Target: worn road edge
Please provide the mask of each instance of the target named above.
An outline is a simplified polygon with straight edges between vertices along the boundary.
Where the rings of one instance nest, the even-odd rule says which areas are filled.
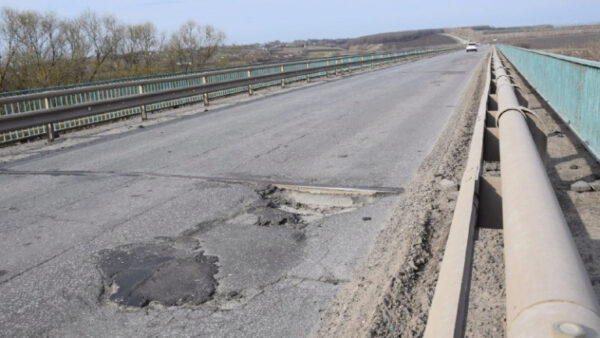
[[[486,78],[482,95],[480,101],[465,171],[461,181],[461,186],[455,209],[440,271],[426,326],[425,337],[437,337],[464,336],[464,329],[466,321],[467,303],[466,301],[469,293],[469,284],[473,250],[473,239],[478,211],[479,182],[483,157],[485,124],[491,77],[491,59],[489,53],[486,57]]]

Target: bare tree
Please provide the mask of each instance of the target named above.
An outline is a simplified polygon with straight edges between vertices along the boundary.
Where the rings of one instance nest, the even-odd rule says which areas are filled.
[[[122,26],[114,16],[100,16],[90,10],[74,19],[62,19],[51,13],[40,13],[33,11],[21,11],[5,8],[0,10],[0,90],[4,91],[91,81],[100,78],[112,78],[120,76],[136,76],[162,72],[169,68],[179,70],[183,69],[178,64],[183,66],[186,71],[204,66],[214,54],[224,39],[224,34],[211,26],[202,26],[192,21],[185,23],[165,44],[165,33],[159,33],[154,25],[150,23]]]
[[[13,66],[14,60],[17,54],[17,26],[16,22],[17,18],[17,12],[11,9],[3,8],[0,14],[0,89],[3,91],[7,90],[8,85],[7,79],[14,67]]]
[[[195,52],[200,48],[200,42],[196,33],[197,26],[195,22],[191,21],[188,21],[180,27],[178,31],[172,34],[168,44],[168,50],[170,61],[176,70],[179,65],[185,71],[189,71],[194,64],[195,66]]]
[[[47,13],[41,17],[40,25],[41,33],[41,40],[38,40],[39,48],[42,56],[40,66],[43,76],[42,85],[47,86],[52,85],[63,80],[62,71],[64,67],[65,45],[64,35],[61,29],[61,22],[54,13]]]
[[[15,37],[16,49],[12,62],[14,68],[16,79],[22,87],[43,86],[51,84],[55,82],[57,76],[60,76],[57,65],[63,59],[64,47],[60,30],[60,22],[56,16],[52,13],[40,14],[32,11],[14,12],[10,19],[11,30]]]
[[[205,64],[216,52],[219,46],[223,43],[225,39],[225,35],[223,31],[218,30],[211,25],[206,25],[203,30],[203,45],[202,60],[202,64]]]
[[[82,27],[90,44],[94,60],[91,66],[92,70],[89,79],[91,81],[95,79],[100,69],[110,57],[114,56],[123,36],[123,27],[118,23],[116,18],[109,15],[100,17],[94,12],[88,11],[81,16]]]
[[[66,59],[65,61],[68,65],[64,71],[68,74],[67,78],[72,82],[80,82],[85,78],[88,67],[88,57],[92,51],[91,43],[83,29],[84,21],[80,18],[63,21],[61,26],[62,34],[64,39]]]
[[[192,21],[188,21],[180,27],[178,31],[172,34],[168,44],[168,52],[172,66],[178,66],[183,70],[188,71],[202,67],[206,62],[216,51],[219,45],[224,41],[225,37],[224,33],[209,25],[204,27]]]
[[[161,47],[161,40],[157,33],[157,29],[152,23],[148,22],[148,23],[136,25],[131,25],[126,27],[124,37],[122,41],[120,54],[133,73],[138,73],[141,71],[147,72],[152,71],[155,61],[158,49]]]

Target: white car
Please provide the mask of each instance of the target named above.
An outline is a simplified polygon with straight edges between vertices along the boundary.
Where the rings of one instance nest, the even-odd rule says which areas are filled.
[[[468,43],[466,47],[466,52],[476,52],[478,51],[477,44],[475,43]]]

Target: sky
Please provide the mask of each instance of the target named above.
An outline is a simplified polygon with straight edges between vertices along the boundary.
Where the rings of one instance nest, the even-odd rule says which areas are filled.
[[[277,40],[288,41],[299,39],[342,38],[394,31],[479,25],[507,26],[547,24],[563,25],[585,23],[600,23],[600,0],[466,0],[456,1],[434,0],[415,0],[411,1],[389,0],[278,0],[103,0],[99,1],[83,0],[1,0],[0,6],[23,10],[52,11],[63,17],[73,17],[88,9],[104,14],[112,14],[127,24],[153,22],[159,30],[171,33],[187,20],[193,20],[201,24],[210,24],[225,32],[227,37],[226,44],[239,44],[260,43]]]

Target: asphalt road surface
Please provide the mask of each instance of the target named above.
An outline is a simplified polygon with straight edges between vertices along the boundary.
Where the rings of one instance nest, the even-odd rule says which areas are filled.
[[[402,197],[402,190],[432,147],[484,52],[467,54],[462,51],[350,77],[191,116],[86,143],[2,165],[0,173],[0,336],[151,336],[304,336],[314,333],[320,314],[341,284],[350,278],[353,267],[369,250],[391,207]]]

